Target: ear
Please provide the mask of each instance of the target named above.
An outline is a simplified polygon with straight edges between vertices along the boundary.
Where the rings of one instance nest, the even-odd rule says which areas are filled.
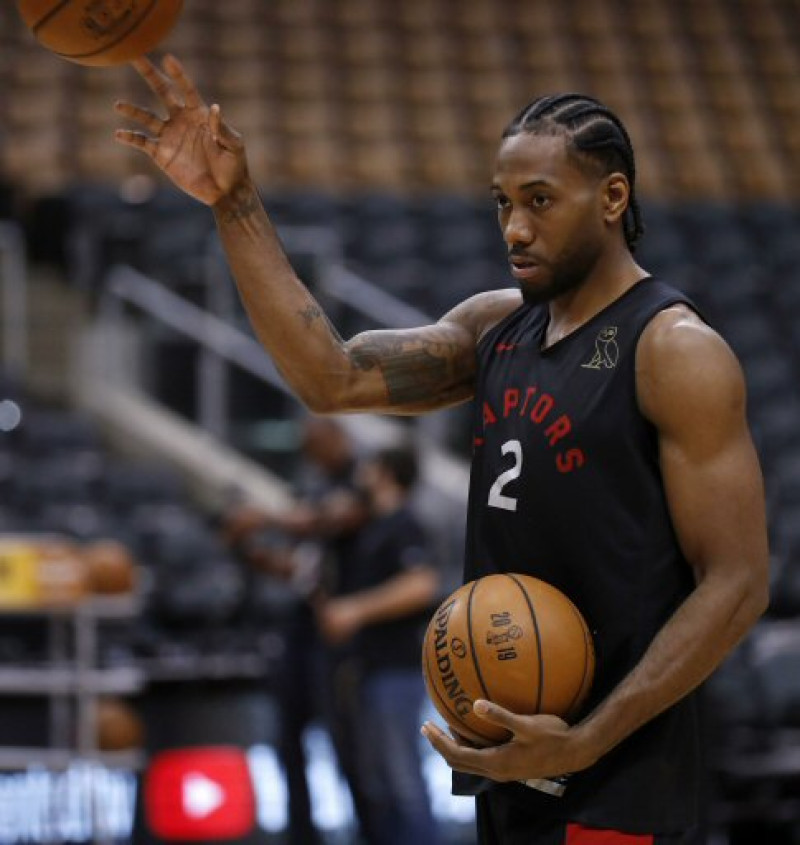
[[[615,172],[606,177],[603,192],[603,212],[606,223],[613,224],[620,220],[628,207],[630,196],[630,186],[627,178],[623,173]]]

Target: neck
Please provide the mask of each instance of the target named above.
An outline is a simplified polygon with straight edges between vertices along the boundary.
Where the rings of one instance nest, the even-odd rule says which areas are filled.
[[[602,256],[584,283],[574,290],[549,302],[550,319],[547,331],[546,345],[551,345],[572,332],[591,319],[604,308],[649,274],[638,265],[625,245],[621,244],[611,254]]]

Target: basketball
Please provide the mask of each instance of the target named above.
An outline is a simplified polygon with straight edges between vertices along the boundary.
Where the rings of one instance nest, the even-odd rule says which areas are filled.
[[[114,595],[132,593],[136,586],[136,565],[128,548],[123,544],[114,540],[95,540],[82,548],[82,556],[87,568],[89,590],[95,594]]]
[[[552,714],[568,720],[577,715],[590,689],[594,677],[595,659],[591,634],[579,610],[560,590],[534,577],[518,574],[493,574],[462,585],[441,603],[429,622],[424,639],[422,661],[427,692],[440,715],[455,732],[481,747],[510,739],[510,732],[477,716],[472,710],[475,699],[487,699],[519,715]]]
[[[141,748],[145,740],[145,730],[143,721],[131,705],[122,699],[109,697],[105,697],[98,700],[96,706],[96,731],[98,747],[104,751],[120,751]]]
[[[16,5],[25,24],[41,45],[62,58],[84,65],[95,66],[106,66],[122,64],[139,57],[156,47],[166,36],[175,24],[181,12],[183,0],[16,0]]]

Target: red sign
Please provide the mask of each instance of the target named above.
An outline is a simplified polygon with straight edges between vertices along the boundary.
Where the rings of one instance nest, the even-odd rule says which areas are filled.
[[[221,841],[240,838],[250,833],[255,826],[256,816],[255,796],[246,757],[240,749],[228,747],[200,747],[166,751],[156,755],[146,774],[144,789],[145,814],[149,828],[159,838],[168,841]]]

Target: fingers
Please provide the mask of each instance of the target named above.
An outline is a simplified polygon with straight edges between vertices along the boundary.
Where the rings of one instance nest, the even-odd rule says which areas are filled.
[[[480,699],[475,701],[473,708],[476,715],[499,726],[506,728],[512,732],[516,732],[518,725],[518,716],[496,704],[485,700]]]
[[[157,141],[141,132],[126,130],[117,130],[114,135],[115,140],[120,144],[142,150],[152,158],[155,158],[157,150]]]
[[[222,120],[220,108],[218,104],[213,104],[209,111],[209,124],[214,141],[226,150],[233,152],[241,147],[241,137],[239,133],[232,129]]]
[[[487,776],[485,761],[486,749],[478,750],[466,745],[460,744],[446,734],[433,722],[428,721],[422,726],[421,733],[430,743],[435,750],[442,756],[451,768],[467,773]]]
[[[167,55],[164,59],[162,64],[169,77],[176,83],[182,94],[185,105],[190,108],[201,108],[205,107],[205,103],[196,88],[194,84],[186,72],[183,66],[177,58],[171,55]]]
[[[161,101],[171,113],[183,105],[177,96],[168,78],[157,69],[147,58],[143,57],[133,61],[132,65],[140,75],[151,90]]]
[[[460,734],[450,726],[448,728],[450,734],[452,738],[459,746],[466,747],[476,747],[475,743],[472,742]]]
[[[114,105],[115,110],[121,115],[128,119],[139,123],[152,134],[158,136],[164,128],[164,122],[159,117],[149,110],[139,107],[124,101],[117,101]]]

